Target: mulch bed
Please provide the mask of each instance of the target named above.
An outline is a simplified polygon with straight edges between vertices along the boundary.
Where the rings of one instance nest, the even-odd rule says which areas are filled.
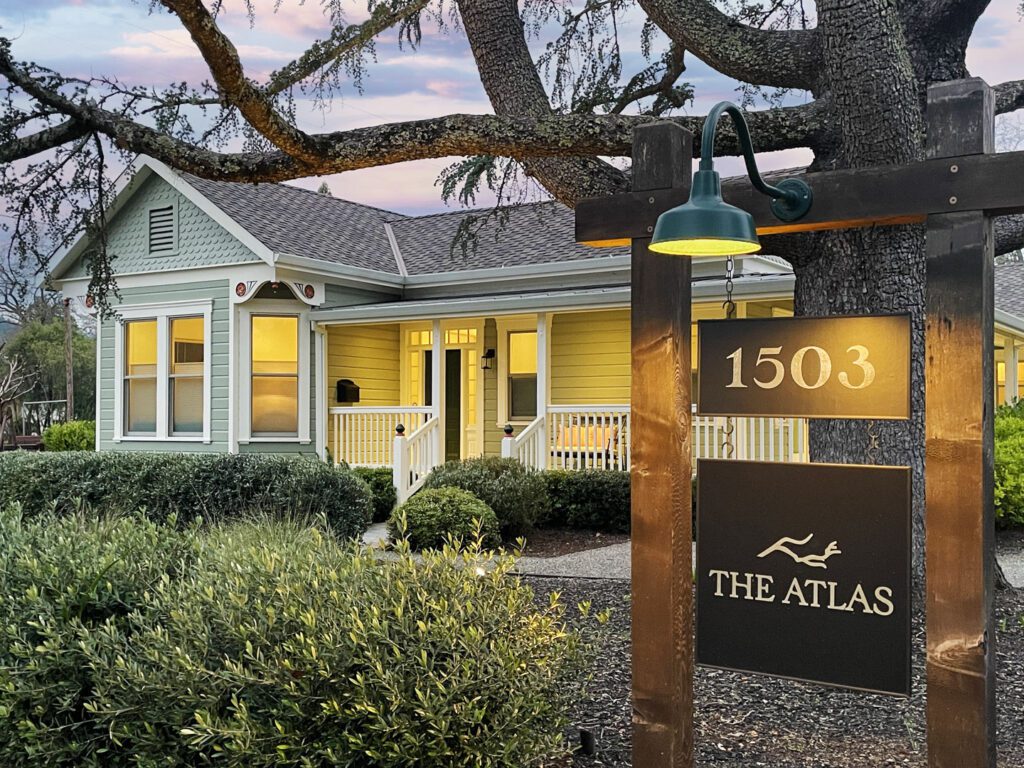
[[[522,554],[533,557],[554,557],[629,541],[629,534],[613,534],[574,529],[548,528],[533,530],[526,538],[526,545]]]
[[[910,699],[855,693],[753,675],[698,668],[695,679],[697,764],[781,768],[866,768],[926,765],[923,664],[924,632],[921,614],[914,621],[915,662],[913,695]],[[576,755],[572,767],[630,766],[630,620],[629,583],[622,581],[527,577],[540,599],[556,589],[569,607],[588,599],[595,609],[612,608],[611,622],[597,630],[593,621],[575,619],[594,644],[591,685],[574,712],[574,723],[596,733],[597,756]],[[1024,766],[1024,590],[996,593],[996,645],[998,660],[998,766],[1007,768]]]

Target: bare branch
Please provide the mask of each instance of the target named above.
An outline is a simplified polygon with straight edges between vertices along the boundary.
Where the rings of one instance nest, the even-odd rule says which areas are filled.
[[[994,218],[995,244],[995,255],[1001,255],[1016,250],[1024,248],[1024,215],[1014,215]]]
[[[707,0],[637,0],[654,22],[675,42],[721,73],[750,84],[813,90],[816,84],[819,57],[817,30],[765,30],[741,24],[716,8]]]
[[[176,15],[188,31],[207,64],[224,100],[237,108],[250,124],[273,144],[300,162],[315,164],[319,158],[320,148],[310,136],[296,127],[277,112],[269,96],[246,76],[235,46],[218,28],[213,17],[200,0],[161,0],[162,4]]]

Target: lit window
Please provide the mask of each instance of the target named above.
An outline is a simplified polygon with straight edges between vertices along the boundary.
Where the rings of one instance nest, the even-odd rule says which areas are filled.
[[[270,316],[254,315],[251,319],[251,431],[253,435],[298,435],[298,316]]]
[[[537,415],[537,333],[534,331],[509,333],[508,374],[508,385],[509,419],[518,421],[535,419]]]
[[[124,328],[125,358],[124,381],[124,420],[129,434],[156,434],[157,392],[157,320],[126,321]]]
[[[182,317],[170,319],[170,362],[169,373],[170,425],[172,434],[198,434],[203,432],[204,420],[204,375],[205,341],[204,319],[200,317]]]

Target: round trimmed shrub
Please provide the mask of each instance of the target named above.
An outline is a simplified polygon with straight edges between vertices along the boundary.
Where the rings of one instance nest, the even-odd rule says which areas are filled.
[[[413,549],[419,550],[443,547],[450,540],[472,542],[479,535],[484,547],[495,547],[500,544],[499,527],[495,513],[487,504],[469,492],[458,488],[446,487],[421,490],[396,510],[388,522],[388,532],[393,541],[404,537]]]
[[[11,509],[0,520],[0,765],[24,768],[64,766],[225,766],[229,768],[293,768],[336,765],[400,768],[499,768],[559,764],[566,751],[567,711],[579,695],[583,653],[579,635],[566,627],[560,601],[535,601],[531,588],[512,576],[514,559],[446,547],[415,558],[401,545],[394,560],[381,561],[372,553],[285,520],[180,529],[139,517],[116,519],[82,515],[23,519]]]
[[[221,520],[256,514],[325,520],[336,534],[343,537],[361,536],[372,517],[372,497],[369,487],[352,473],[309,458],[251,454],[186,454],[106,451],[47,453],[11,452],[0,455],[0,507],[16,501],[28,517],[53,511],[63,515],[72,512],[82,505],[106,511],[128,512],[142,509],[150,519],[162,520],[174,515],[180,520]]]
[[[43,431],[42,438],[45,451],[95,451],[95,421],[86,420],[54,424],[48,427]]]
[[[562,471],[554,469],[543,474],[551,501],[550,524],[615,533],[629,533],[631,525],[630,494],[630,476],[628,471],[599,470]]]
[[[449,462],[434,469],[424,482],[426,488],[456,487],[470,492],[489,506],[497,517],[502,536],[507,538],[526,533],[531,530],[536,521],[545,519],[550,515],[551,503],[542,473],[527,468],[516,460],[487,457]]]

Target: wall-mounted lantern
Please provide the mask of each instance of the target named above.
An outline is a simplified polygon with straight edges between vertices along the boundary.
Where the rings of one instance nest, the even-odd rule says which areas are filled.
[[[797,221],[807,213],[812,203],[812,190],[803,180],[792,178],[783,180],[776,186],[766,184],[758,172],[749,131],[741,110],[731,102],[721,102],[711,110],[705,122],[701,142],[701,158],[698,171],[693,176],[690,198],[686,203],[666,211],[658,217],[649,250],[663,254],[687,256],[722,256],[752,253],[761,249],[751,213],[725,203],[722,197],[720,177],[713,167],[714,136],[718,120],[724,111],[731,116],[736,127],[736,134],[750,180],[756,190],[772,198],[771,209],[775,216],[785,222]]]
[[[485,351],[481,357],[481,370],[491,370],[493,366],[493,363],[496,358],[496,352],[494,348],[490,348]]]

